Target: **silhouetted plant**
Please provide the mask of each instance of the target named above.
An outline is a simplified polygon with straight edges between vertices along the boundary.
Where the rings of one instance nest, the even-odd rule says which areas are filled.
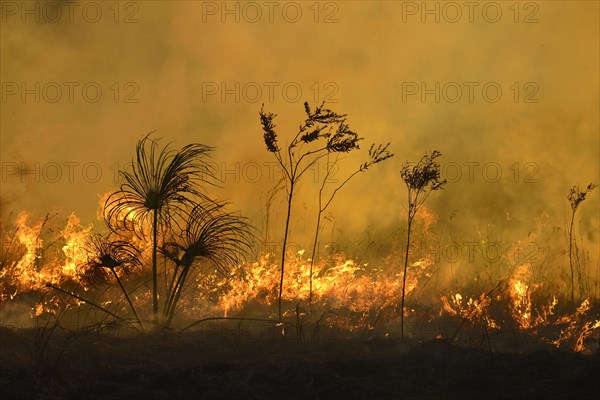
[[[575,306],[574,293],[574,263],[579,271],[580,266],[579,259],[579,254],[576,241],[574,237],[574,226],[575,214],[581,203],[585,200],[587,195],[593,191],[598,185],[591,183],[583,190],[580,190],[577,185],[571,188],[567,197],[571,207],[571,219],[569,233],[569,260],[571,280],[571,305]],[[579,272],[578,277],[580,285],[580,292],[581,290],[581,273]]]
[[[198,197],[205,198],[202,188],[204,184],[210,184],[214,178],[213,170],[204,158],[208,157],[212,148],[201,144],[190,144],[177,151],[169,149],[169,144],[158,150],[158,139],[151,139],[149,134],[139,141],[136,147],[136,156],[129,171],[120,170],[119,174],[125,182],[121,185],[120,189],[109,196],[104,207],[105,222],[114,233],[122,229],[130,230],[140,237],[145,237],[144,224],[150,224],[152,235],[152,291],[154,320],[158,315],[157,254],[159,229],[169,227],[174,219],[180,217]]]
[[[130,307],[139,325],[143,330],[143,325],[129,294],[122,282],[120,277],[118,271],[125,275],[130,273],[134,269],[142,267],[141,254],[137,248],[128,242],[119,240],[112,240],[99,234],[94,234],[87,239],[85,246],[85,250],[88,255],[88,259],[84,266],[84,278],[92,284],[106,283],[112,275],[116,280]]]
[[[358,169],[349,175],[332,191],[328,197],[324,197],[324,190],[326,185],[333,170],[339,161],[338,156],[332,163],[327,156],[327,167],[325,177],[323,178],[319,192],[318,203],[318,212],[310,264],[309,279],[309,307],[312,311],[313,283],[313,270],[316,254],[319,233],[323,214],[331,204],[336,194],[355,176],[359,173],[367,171],[372,166],[388,159],[395,155],[388,151],[389,144],[376,146],[372,144],[368,153],[369,157],[367,161],[361,164]]]
[[[263,106],[259,112],[263,133],[264,142],[268,151],[274,154],[286,180],[287,198],[287,211],[281,255],[281,268],[278,301],[278,316],[280,321],[282,316],[282,298],[286,251],[294,191],[299,181],[305,172],[330,153],[347,153],[358,148],[359,136],[352,131],[346,121],[346,114],[339,114],[327,108],[322,104],[313,111],[306,101],[304,105],[306,118],[287,147],[282,151],[275,128],[274,120],[277,114],[265,112]]]
[[[404,323],[405,291],[412,223],[418,211],[432,191],[441,190],[446,183],[446,179],[442,180],[440,174],[440,164],[435,160],[442,155],[439,151],[434,150],[429,154],[425,154],[418,163],[405,162],[402,167],[400,174],[407,188],[407,198],[408,202],[407,217],[407,239],[404,263],[403,279],[401,301],[401,336],[404,340]]]
[[[175,265],[174,271],[167,289],[167,297],[163,315],[168,327],[171,323],[189,274],[193,266],[200,262],[210,265],[223,274],[227,274],[231,267],[245,260],[245,257],[252,248],[253,236],[251,227],[245,218],[229,212],[224,211],[225,204],[210,202],[194,205],[190,212],[184,230],[178,235],[178,240],[164,243],[161,250]]]

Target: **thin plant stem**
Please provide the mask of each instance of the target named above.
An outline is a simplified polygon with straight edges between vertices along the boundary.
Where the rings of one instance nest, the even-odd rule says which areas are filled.
[[[123,285],[118,275],[114,269],[111,269],[111,270],[117,281],[119,286],[125,297],[139,325],[143,332],[145,330],[142,322],[139,316],[135,307],[132,302],[130,297],[127,291]]]

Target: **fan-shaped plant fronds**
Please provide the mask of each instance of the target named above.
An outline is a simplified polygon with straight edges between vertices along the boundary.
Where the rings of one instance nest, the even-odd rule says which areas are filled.
[[[88,257],[87,261],[84,266],[84,277],[90,284],[98,284],[107,282],[113,274],[119,271],[123,274],[130,274],[134,269],[142,267],[141,254],[139,250],[129,242],[120,240],[112,240],[100,234],[94,234],[87,239],[84,247]]]
[[[104,209],[105,222],[112,231],[123,229],[133,231],[140,236],[144,236],[144,223],[153,223],[155,212],[160,226],[168,225],[173,215],[180,215],[195,197],[206,198],[202,187],[207,184],[213,184],[216,180],[213,169],[204,159],[209,156],[213,148],[202,144],[190,144],[177,151],[170,149],[168,144],[159,150],[158,146],[160,139],[152,139],[149,134],[138,142],[136,148],[136,156],[133,160],[129,171],[122,170],[118,172],[124,181],[119,190],[110,195],[106,201]]]
[[[168,325],[170,324],[188,276],[193,266],[199,263],[203,263],[224,274],[228,272],[229,268],[245,260],[252,249],[254,235],[251,227],[245,218],[230,212],[225,211],[226,203],[206,202],[194,206],[190,212],[184,229],[181,233],[177,241],[166,242],[160,250],[168,258],[175,263],[175,268],[169,288],[164,314]]]
[[[121,177],[124,181],[119,190],[110,195],[105,202],[104,217],[110,231],[117,232],[121,229],[133,231],[139,236],[145,236],[147,231],[143,227],[150,225],[152,234],[153,310],[156,319],[158,312],[157,265],[158,229],[172,226],[172,221],[179,221],[189,207],[199,198],[206,198],[203,185],[216,181],[213,170],[205,160],[212,151],[211,147],[200,144],[190,144],[177,151],[170,149],[168,144],[159,150],[158,139],[151,139],[149,134],[137,142],[136,155],[129,171],[119,171]]]
[[[112,240],[99,234],[94,234],[88,238],[84,246],[88,256],[88,258],[84,265],[84,278],[93,284],[97,284],[107,282],[112,274],[115,278],[140,326],[143,328],[143,325],[135,307],[132,302],[129,294],[123,284],[117,270],[124,274],[129,274],[133,270],[142,266],[141,255],[140,251],[134,246],[128,242],[120,240]]]

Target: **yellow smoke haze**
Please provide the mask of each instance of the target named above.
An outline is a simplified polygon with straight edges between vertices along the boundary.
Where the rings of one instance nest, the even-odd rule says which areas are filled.
[[[453,220],[465,240],[478,240],[478,229],[488,229],[503,237],[524,238],[535,225],[535,220],[546,211],[549,224],[563,229],[569,208],[566,196],[571,185],[599,182],[599,69],[598,3],[589,1],[477,2],[326,1],[322,2],[137,2],[2,2],[1,66],[2,76],[1,126],[2,218],[22,210],[42,214],[54,210],[77,213],[84,225],[95,220],[99,198],[117,187],[115,172],[132,159],[136,142],[150,131],[179,147],[194,141],[216,147],[212,158],[225,182],[222,189],[210,189],[214,197],[231,200],[236,208],[260,225],[265,213],[266,194],[278,180],[273,156],[266,151],[258,116],[261,105],[279,115],[275,122],[282,145],[295,133],[304,116],[303,101],[316,105],[323,101],[335,111],[348,114],[351,128],[365,137],[360,153],[344,159],[334,177],[340,181],[365,160],[370,143],[390,143],[395,157],[357,176],[337,195],[324,228],[324,240],[349,238],[403,225],[406,192],[399,173],[402,164],[434,149],[441,151],[443,171],[451,183],[431,196],[427,204],[441,222]],[[305,178],[294,201],[293,240],[304,243],[314,229],[317,186],[314,171]],[[578,212],[578,228],[597,262],[599,222],[598,192],[593,192]],[[272,240],[280,238],[285,206],[282,191],[272,204]]]

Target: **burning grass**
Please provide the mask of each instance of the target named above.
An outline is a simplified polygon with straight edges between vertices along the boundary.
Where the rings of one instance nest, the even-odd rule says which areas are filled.
[[[284,317],[281,323],[277,317],[279,270],[274,253],[261,252],[255,261],[237,264],[227,272],[200,266],[182,293],[179,311],[170,330],[151,321],[151,246],[134,236],[127,240],[139,249],[141,260],[125,273],[116,267],[99,281],[89,279],[90,238],[98,237],[90,227],[82,226],[74,215],[64,218],[53,216],[38,220],[22,213],[4,228],[0,296],[1,316],[0,385],[10,398],[160,399],[165,398],[269,398],[282,395],[292,398],[357,398],[390,397],[402,393],[411,398],[487,397],[492,386],[505,398],[592,398],[597,389],[599,322],[597,300],[584,299],[575,311],[568,305],[568,292],[553,292],[547,282],[535,279],[544,259],[501,269],[486,282],[456,290],[456,280],[435,281],[443,266],[432,253],[415,250],[406,281],[405,340],[400,338],[401,282],[401,257],[394,253],[369,264],[336,252],[313,263],[313,309],[308,308],[310,261],[303,250],[288,253],[283,296]],[[431,235],[432,211],[424,209],[423,217],[417,219],[420,234]],[[141,331],[119,281],[126,289],[147,330]],[[509,251],[503,266],[514,261]]]
[[[157,142],[145,137],[138,145],[138,173],[122,173],[128,184],[102,200],[102,218],[111,232],[97,233],[92,226],[82,226],[76,215],[34,218],[22,211],[1,226],[0,310],[2,339],[0,384],[14,397],[37,398],[263,398],[289,392],[290,378],[300,387],[310,386],[309,392],[295,391],[299,397],[383,397],[405,393],[415,398],[429,398],[449,390],[470,397],[486,393],[490,385],[518,387],[506,392],[520,398],[558,393],[547,389],[561,383],[571,387],[568,397],[586,398],[598,366],[600,328],[598,277],[592,285],[590,269],[569,236],[569,264],[561,263],[561,247],[542,246],[546,214],[539,217],[526,239],[507,244],[492,240],[490,232],[482,232],[478,242],[455,240],[440,248],[435,213],[424,206],[423,182],[429,182],[430,168],[412,170],[414,174],[428,178],[417,185],[405,231],[392,238],[386,252],[363,258],[370,245],[358,256],[349,255],[350,245],[313,260],[318,249],[261,248],[247,219],[226,210],[226,204],[209,199],[200,188],[190,188],[206,166],[194,157],[204,157],[209,148],[186,147],[180,153],[166,147],[155,152]],[[556,379],[555,374],[542,369],[550,363],[556,368],[571,368],[577,378]],[[155,179],[144,179],[158,168],[167,191],[158,193]],[[532,386],[524,379],[532,374],[553,384]],[[469,248],[468,258],[455,258],[448,249]],[[468,385],[476,376],[489,386]],[[462,392],[452,385],[457,381],[468,387]],[[29,377],[36,384],[19,388]],[[490,259],[489,248],[497,249],[497,257]],[[574,285],[573,270],[577,270],[578,286]],[[362,392],[351,389],[359,380]],[[312,243],[318,246],[318,226]]]
[[[136,309],[146,324],[150,324],[151,304],[148,282],[152,276],[148,270],[150,246],[142,246],[141,261],[125,273],[113,268],[113,274],[105,273],[101,284],[89,282],[89,269],[81,267],[94,257],[86,240],[93,236],[91,227],[82,226],[74,215],[68,216],[61,227],[57,216],[36,221],[21,213],[13,221],[12,234],[4,236],[0,294],[3,323],[26,327],[42,321],[60,318],[60,326],[80,328],[99,323],[115,322],[133,324]],[[435,256],[421,253],[421,257],[408,268],[406,291],[409,306],[404,315],[413,327],[443,321],[453,329],[438,329],[437,334],[454,340],[462,330],[477,329],[489,338],[516,332],[536,338],[538,342],[577,352],[590,353],[597,344],[600,324],[597,305],[591,299],[584,299],[576,310],[570,310],[564,297],[549,291],[547,283],[534,280],[535,263],[525,263],[515,266],[504,276],[500,275],[488,284],[490,290],[478,293],[473,289],[460,292],[430,284],[437,270]],[[375,265],[358,262],[338,252],[313,264],[313,305],[308,307],[310,280],[310,260],[303,251],[288,255],[284,279],[286,283],[282,297],[284,308],[284,325],[292,322],[303,334],[302,340],[310,340],[315,330],[321,327],[335,328],[348,333],[395,335],[398,331],[401,306],[401,270],[396,256],[384,257]],[[199,270],[182,292],[179,312],[174,320],[177,329],[183,329],[198,320],[209,318],[253,318],[277,321],[275,308],[278,298],[279,270],[274,253],[261,253],[256,261],[238,264],[227,272],[207,267]],[[428,209],[424,216],[424,223],[432,217]],[[24,308],[28,310],[28,316],[22,315]],[[415,337],[414,332],[408,331],[409,337]]]

